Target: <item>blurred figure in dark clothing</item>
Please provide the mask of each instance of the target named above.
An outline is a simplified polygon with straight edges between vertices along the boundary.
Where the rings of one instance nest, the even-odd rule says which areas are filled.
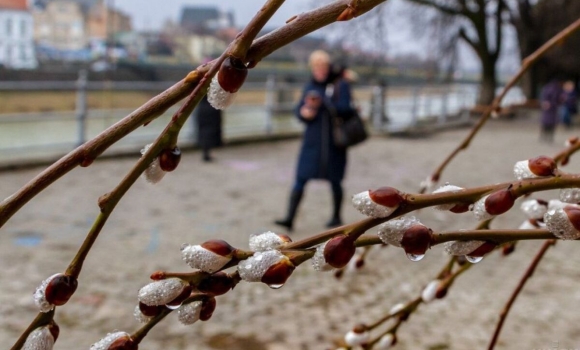
[[[202,158],[206,163],[213,159],[210,154],[210,149],[222,146],[222,112],[212,107],[205,95],[196,108],[193,113],[197,125],[198,137],[197,141],[198,145],[202,150]]]
[[[542,88],[540,100],[542,112],[541,123],[540,141],[553,142],[555,129],[558,122],[558,114],[562,93],[562,87],[560,81],[556,80],[552,80]]]
[[[572,124],[572,120],[573,116],[577,113],[577,94],[575,90],[574,82],[570,81],[566,81],[563,86],[562,101],[561,115],[562,119],[562,123],[568,128],[570,128]]]

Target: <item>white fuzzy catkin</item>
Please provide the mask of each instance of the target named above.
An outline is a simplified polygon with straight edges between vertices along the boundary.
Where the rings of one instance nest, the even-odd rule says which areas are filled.
[[[564,240],[574,240],[580,238],[580,232],[574,227],[564,209],[557,209],[553,210],[550,210],[545,214],[544,219],[547,229],[554,235]]]
[[[47,301],[46,298],[45,292],[48,285],[54,278],[58,276],[63,275],[62,273],[58,273],[53,275],[41,282],[41,284],[36,290],[33,297],[35,305],[39,308],[40,312],[46,313],[52,310],[55,306]]]
[[[360,212],[364,215],[375,218],[383,218],[388,216],[394,212],[399,206],[389,207],[378,204],[372,201],[368,191],[364,191],[353,196],[352,199],[353,206]]]
[[[433,194],[447,192],[457,192],[463,190],[463,188],[456,186],[448,184],[444,184],[446,185],[440,187],[434,191],[433,190]],[[449,210],[454,207],[457,203],[452,203],[450,204],[445,204],[434,206],[433,208],[437,210],[445,211]]]
[[[219,270],[230,262],[231,258],[222,256],[211,251],[199,245],[192,245],[184,244],[181,248],[182,259],[192,268],[199,269],[205,272],[213,273]]]
[[[517,180],[521,180],[526,179],[535,178],[539,177],[532,172],[529,167],[529,160],[525,160],[523,161],[519,161],[515,163],[513,171],[515,176]]]
[[[398,303],[394,305],[393,306],[389,311],[389,315],[394,315],[400,312],[401,311],[405,308],[405,304],[401,303]]]
[[[441,282],[440,280],[433,280],[424,288],[421,294],[421,299],[422,297],[423,302],[428,303],[434,300],[435,298]]]
[[[375,350],[386,350],[391,348],[395,339],[394,335],[391,333],[389,333],[381,337],[374,347]]]
[[[313,267],[316,271],[329,271],[333,269],[333,267],[327,263],[324,257],[324,251],[325,247],[328,242],[325,242],[317,247],[314,255],[311,260],[311,263]]]
[[[199,320],[199,318],[202,306],[202,301],[195,301],[188,304],[183,305],[177,309],[178,319],[182,324],[186,325],[190,325],[194,323]]]
[[[258,234],[254,234],[250,236],[249,243],[250,250],[255,252],[276,249],[278,249],[288,243],[284,239],[277,234],[270,231]]]
[[[495,216],[493,215],[488,213],[485,207],[485,202],[489,195],[483,197],[476,202],[474,204],[472,210],[477,220],[481,221],[490,219]]]
[[[173,300],[182,293],[184,289],[188,284],[184,281],[178,278],[171,278],[152,282],[141,288],[138,293],[138,300],[146,305],[152,306],[165,305]]]
[[[140,323],[146,323],[154,317],[147,316],[143,314],[139,306],[140,305],[137,305],[134,310],[134,312],[133,314],[136,320]]]
[[[540,203],[535,199],[531,199],[523,202],[520,206],[522,211],[528,218],[533,219],[542,219],[547,211],[549,206]]]
[[[485,243],[484,241],[477,241],[452,241],[444,243],[444,248],[446,252],[450,255],[458,256],[467,255],[475,250]]]
[[[559,197],[562,202],[567,203],[572,203],[576,204],[580,202],[580,188],[564,188],[560,190]]]
[[[263,276],[271,266],[272,266],[283,260],[288,258],[280,252],[276,250],[270,250],[263,252],[257,252],[249,258],[239,263],[237,269],[241,278],[248,282],[260,282]]]
[[[370,335],[367,331],[360,333],[355,332],[351,330],[351,331],[347,332],[345,335],[344,339],[347,345],[352,347],[356,346],[360,346],[369,342],[370,338]]]
[[[217,73],[212,80],[209,88],[207,94],[208,101],[215,109],[222,110],[228,108],[234,101],[237,93],[231,93],[224,90],[219,83]]]
[[[401,242],[404,232],[412,226],[421,223],[416,217],[412,216],[407,217],[403,216],[389,221],[379,226],[378,235],[381,240],[382,241],[387,244],[390,244],[397,247],[401,247]]]
[[[52,334],[47,326],[37,328],[29,334],[21,350],[52,350],[55,342],[54,338]]]
[[[165,176],[166,172],[161,169],[160,164],[159,157],[156,157],[146,169],[142,175],[145,180],[151,184],[155,184],[159,182]],[[148,150],[152,144],[148,144],[140,151],[143,156]]]
[[[526,230],[537,229],[539,226],[534,225],[531,221],[532,220],[526,220],[517,228],[521,230]]]
[[[125,337],[129,338],[130,336],[128,333],[124,332],[115,332],[113,333],[108,333],[104,338],[93,344],[90,348],[90,350],[108,350],[110,346],[111,345],[117,340]]]

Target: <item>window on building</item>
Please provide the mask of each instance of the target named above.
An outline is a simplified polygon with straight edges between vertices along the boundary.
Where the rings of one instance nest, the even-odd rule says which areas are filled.
[[[20,60],[25,61],[27,58],[27,52],[26,47],[25,45],[21,45],[20,48],[20,53],[19,51],[20,56]]]
[[[12,34],[12,21],[10,18],[6,20],[6,34],[9,38]]]
[[[27,34],[27,21],[23,19],[20,23],[20,33],[22,37],[25,37]]]

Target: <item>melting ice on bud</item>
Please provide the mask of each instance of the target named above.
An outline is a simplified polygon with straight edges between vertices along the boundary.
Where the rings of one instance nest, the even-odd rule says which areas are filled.
[[[556,209],[550,210],[545,214],[544,219],[547,229],[554,235],[565,240],[574,240],[580,238],[580,234],[578,222],[580,221],[580,209],[573,207],[567,207],[562,209]]]
[[[556,167],[556,163],[552,158],[544,156],[540,156],[528,160],[516,162],[514,166],[514,174],[516,179],[520,180],[539,177],[552,176]]]
[[[143,314],[139,305],[136,305],[135,309],[133,314],[136,320],[140,323],[146,323],[154,317],[150,316],[147,316]]]
[[[387,244],[390,244],[397,247],[401,247],[401,241],[403,237],[404,232],[409,228],[414,225],[422,223],[415,217],[411,216],[406,217],[404,216],[389,221],[379,226],[378,235],[381,240],[382,241]]]
[[[456,186],[448,184],[444,184],[446,185],[442,186],[434,191],[433,190],[433,194],[447,192],[456,192],[462,190],[463,190],[463,188]],[[452,203],[450,204],[445,204],[434,206],[433,208],[437,210],[445,211],[449,210],[454,207],[457,203]]]
[[[540,227],[540,226],[537,220],[533,219],[528,219],[530,220],[525,220],[518,228],[518,229],[523,230],[527,230],[536,229]]]
[[[249,243],[250,250],[254,251],[254,252],[270,250],[274,249],[278,249],[292,241],[288,236],[284,235],[280,235],[270,231],[258,234],[254,234],[250,236]]]
[[[385,187],[374,191],[364,191],[353,196],[352,201],[355,208],[360,212],[365,215],[376,218],[381,218],[386,217],[393,213],[399,206],[402,200],[402,198],[397,191],[389,187]],[[381,203],[378,203],[379,199]]]
[[[488,195],[483,197],[476,202],[475,202],[472,210],[474,215],[475,215],[476,219],[481,221],[490,219],[495,216],[491,214],[486,210],[486,199],[490,196]]]
[[[230,56],[225,59],[220,67],[218,73],[212,80],[207,94],[208,96],[208,101],[215,109],[224,109],[230,106],[233,102],[239,89],[243,84],[248,73],[248,70],[245,64],[240,59]]]
[[[156,184],[165,176],[166,172],[161,169],[159,157],[156,157],[147,168],[142,175],[146,181],[152,184]],[[143,156],[148,150],[152,144],[148,144],[140,151]]]
[[[248,282],[260,282],[265,275],[271,268],[276,266],[279,264],[291,264],[288,258],[283,254],[277,250],[268,250],[270,251],[257,252],[249,258],[239,263],[237,268],[241,278]]]
[[[548,209],[548,204],[547,202],[535,199],[531,199],[523,202],[520,207],[523,212],[528,218],[533,219],[542,219],[547,211]]]
[[[109,350],[113,349],[134,350],[138,350],[138,345],[134,343],[129,334],[125,332],[117,332],[113,333],[109,333],[102,339],[95,343],[91,346],[90,350]]]
[[[37,328],[29,334],[22,348],[24,350],[52,350],[57,337],[58,337],[58,328],[55,324],[52,328],[56,327],[56,333],[54,329],[51,331],[50,326],[45,326]]]
[[[437,294],[441,281],[439,280],[433,280],[424,288],[421,294],[421,299],[422,297],[423,302],[428,303],[432,301],[436,298]]]
[[[185,244],[181,247],[182,257],[183,259],[190,267],[199,269],[205,272],[212,273],[219,270],[231,261],[235,249],[226,242],[221,240],[211,240],[199,245],[191,245]]]
[[[396,344],[396,337],[391,333],[389,333],[381,337],[374,347],[374,349],[379,350],[386,350],[391,348],[392,346]]]
[[[327,263],[324,257],[324,250],[328,241],[317,247],[314,255],[311,260],[311,263],[313,267],[316,271],[329,271],[333,269],[333,267]]]
[[[572,203],[576,204],[580,202],[580,188],[564,188],[560,190],[559,197],[562,202],[568,203]]]
[[[433,177],[430,176],[425,179],[426,180],[421,181],[420,186],[420,187],[426,189],[424,190],[429,191],[437,182],[438,181],[434,181]]]
[[[180,295],[188,285],[188,283],[178,278],[168,278],[170,279],[161,280],[150,283],[139,290],[138,295],[138,300],[144,304],[151,306],[168,304]]]
[[[73,277],[64,275],[63,273],[59,273],[53,275],[42,282],[40,286],[36,290],[34,294],[34,302],[41,312],[45,313],[50,311],[57,305],[61,305],[65,304],[75,291],[77,286],[76,281]]]
[[[515,176],[517,180],[519,180],[539,177],[533,173],[532,172],[529,167],[529,163],[528,159],[523,161],[519,161],[515,163],[513,171],[514,171],[514,176]]]
[[[345,334],[344,340],[347,345],[351,347],[360,346],[368,343],[370,339],[370,334],[364,325],[357,325],[354,329],[350,331]]]
[[[449,255],[458,256],[466,255],[472,252],[481,246],[486,242],[484,241],[451,241],[444,244],[444,249]]]
[[[181,306],[177,311],[178,315],[178,319],[182,324],[186,325],[190,325],[196,322],[200,318],[200,314],[202,306],[202,301],[194,301],[194,302],[187,304]]]
[[[217,74],[211,81],[209,89],[207,93],[208,101],[214,108],[219,110],[223,110],[227,108],[234,102],[237,93],[230,93],[224,90],[219,84]]]

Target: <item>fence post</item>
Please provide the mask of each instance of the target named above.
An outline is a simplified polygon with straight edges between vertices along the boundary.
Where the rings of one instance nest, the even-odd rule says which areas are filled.
[[[275,100],[276,94],[276,79],[275,75],[271,74],[267,77],[266,85],[265,108],[266,112],[265,119],[265,131],[267,135],[272,134],[273,125],[272,124],[274,110],[276,102]]]
[[[77,131],[77,146],[84,144],[86,139],[86,128],[87,106],[87,87],[88,73],[86,69],[80,69],[78,77],[76,84],[77,89],[76,96],[76,109]]]

